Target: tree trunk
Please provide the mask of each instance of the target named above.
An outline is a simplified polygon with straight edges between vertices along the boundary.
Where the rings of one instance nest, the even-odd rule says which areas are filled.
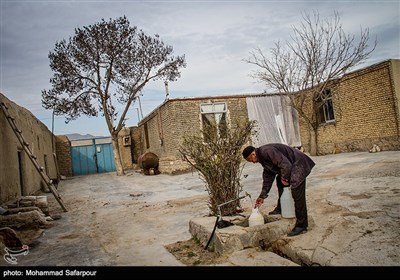
[[[116,135],[112,134],[112,138],[113,150],[114,157],[116,168],[117,176],[121,176],[124,175],[124,172],[121,160],[119,146],[118,137],[117,133]]]
[[[317,154],[317,129],[312,128],[314,127],[309,127],[309,132],[310,138],[309,142],[310,146],[310,155],[312,156],[316,156]]]

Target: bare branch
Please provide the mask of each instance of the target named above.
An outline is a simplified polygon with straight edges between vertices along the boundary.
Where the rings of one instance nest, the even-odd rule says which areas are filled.
[[[80,115],[97,116],[99,112],[104,116],[110,133],[113,137],[117,137],[118,132],[123,128],[127,112],[137,96],[149,81],[159,79],[174,81],[180,76],[180,67],[186,67],[185,57],[181,56],[173,57],[173,47],[164,44],[156,34],[153,38],[134,26],[132,28],[126,16],[107,21],[103,19],[99,22],[85,27],[75,29],[75,35],[67,41],[63,40],[55,44],[55,49],[49,53],[50,67],[54,73],[50,81],[52,89],[42,91],[42,104],[47,109],[53,109],[55,113],[66,116],[67,121],[77,119]],[[120,115],[116,108],[114,102],[118,102],[124,106]],[[113,143],[119,143],[114,139]],[[118,162],[116,162],[118,174]]]
[[[242,188],[240,181],[241,172],[243,168],[241,150],[243,145],[257,132],[253,130],[255,123],[254,121],[247,121],[244,123],[238,123],[232,128],[228,127],[224,137],[210,137],[206,142],[202,135],[204,134],[209,135],[217,129],[211,125],[196,134],[185,135],[179,150],[184,160],[199,172],[200,178],[205,182],[207,191],[209,195],[209,207],[212,214],[218,215],[218,205],[224,202],[238,198]],[[221,210],[225,216],[234,213],[238,204],[232,204],[225,207]]]
[[[366,60],[376,48],[377,40],[369,47],[369,28],[361,29],[358,40],[354,35],[346,34],[341,25],[339,15],[336,11],[331,19],[321,20],[317,11],[310,13],[303,13],[301,24],[292,26],[293,33],[284,48],[278,41],[267,56],[258,48],[251,52],[249,57],[243,61],[255,65],[259,68],[252,76],[276,92],[287,94],[290,98],[290,104],[306,122],[309,128],[315,131],[318,127],[317,109],[322,105],[314,104],[313,111],[305,107],[305,95],[309,94],[314,102],[320,99],[327,87],[332,85],[351,69]]]

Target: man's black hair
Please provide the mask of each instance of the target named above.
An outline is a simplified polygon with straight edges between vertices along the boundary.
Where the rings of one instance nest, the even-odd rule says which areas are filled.
[[[255,147],[251,146],[247,146],[243,151],[242,154],[245,160],[246,159],[247,159],[251,153],[255,150]]]

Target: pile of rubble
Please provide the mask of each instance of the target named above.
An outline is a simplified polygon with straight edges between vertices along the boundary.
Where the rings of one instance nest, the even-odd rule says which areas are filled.
[[[44,229],[51,227],[53,219],[49,214],[49,207],[47,201],[47,196],[23,196],[13,201],[12,201],[0,207],[0,255],[3,255],[7,248],[14,250],[20,249],[24,246],[31,246],[37,238],[39,238],[43,233]]]

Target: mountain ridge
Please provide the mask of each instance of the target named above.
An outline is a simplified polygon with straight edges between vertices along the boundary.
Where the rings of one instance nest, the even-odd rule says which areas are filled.
[[[77,133],[73,133],[72,134],[68,134],[64,135],[67,136],[69,140],[78,140],[89,139],[100,138],[109,137],[107,136],[96,136],[89,134],[84,134],[84,135]]]

